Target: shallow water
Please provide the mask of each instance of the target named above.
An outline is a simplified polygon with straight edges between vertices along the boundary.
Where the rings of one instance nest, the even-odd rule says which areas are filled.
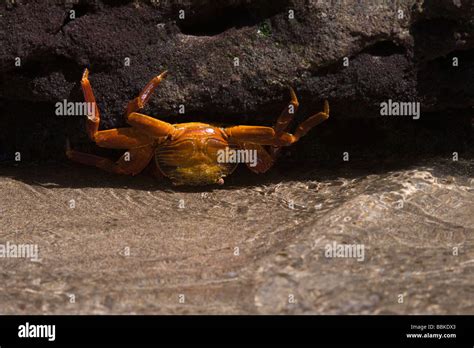
[[[134,178],[113,176],[92,168],[83,168],[74,165],[3,168],[0,180],[0,242],[38,244],[41,262],[15,258],[1,258],[0,313],[313,313],[334,314],[357,313],[474,313],[474,161],[431,159],[415,166],[377,173],[366,170],[322,170],[282,176],[275,172],[267,177],[249,177],[232,180],[224,187],[213,190],[207,188],[178,191],[169,185],[158,185],[151,177],[139,176]],[[327,257],[327,247],[354,244],[360,254],[343,257]]]

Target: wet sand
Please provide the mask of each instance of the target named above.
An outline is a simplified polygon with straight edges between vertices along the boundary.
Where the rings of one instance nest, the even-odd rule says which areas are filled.
[[[153,178],[143,175],[134,178],[114,176],[92,168],[85,168],[71,164],[1,168],[0,179],[0,244],[33,244],[38,246],[40,261],[35,262],[22,258],[0,258],[0,314],[84,314],[251,313],[364,314],[401,313],[418,314],[474,314],[474,162],[436,161],[419,166],[373,174],[369,172],[312,172],[297,178],[270,175],[265,178],[253,176],[232,180],[223,188],[187,190],[156,183]],[[343,257],[328,257],[328,247],[354,244],[362,254]]]

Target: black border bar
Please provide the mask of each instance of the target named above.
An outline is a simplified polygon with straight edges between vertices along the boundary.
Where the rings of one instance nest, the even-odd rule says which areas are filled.
[[[71,316],[0,316],[0,348],[13,347],[84,346],[127,346],[131,347],[173,345],[216,345],[223,346],[231,344],[250,345],[282,345],[290,347],[303,346],[332,346],[351,347],[371,345],[393,347],[401,346],[406,347],[474,347],[474,316],[327,316],[323,315],[285,316],[162,316]],[[46,338],[18,338],[19,326],[27,323],[37,325],[55,325],[55,341],[50,341]],[[408,338],[407,334],[455,334],[457,338]]]

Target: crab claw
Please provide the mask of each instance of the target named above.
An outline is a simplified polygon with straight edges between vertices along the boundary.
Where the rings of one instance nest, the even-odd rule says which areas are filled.
[[[216,183],[219,185],[223,185],[224,184],[224,180],[222,177],[218,179]]]

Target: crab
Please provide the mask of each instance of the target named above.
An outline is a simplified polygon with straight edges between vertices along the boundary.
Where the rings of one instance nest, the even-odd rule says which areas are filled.
[[[168,177],[174,185],[193,185],[224,184],[224,178],[233,172],[238,164],[233,161],[222,161],[222,152],[241,150],[253,152],[257,155],[254,163],[246,163],[249,169],[256,173],[264,173],[272,167],[281,148],[295,143],[311,129],[329,117],[329,102],[324,100],[324,111],[314,114],[298,125],[294,134],[286,132],[299,105],[294,89],[290,88],[291,100],[279,117],[274,127],[241,125],[226,127],[220,127],[210,124],[194,122],[173,124],[136,112],[143,108],[156,88],[167,75],[166,71],[155,77],[148,83],[137,97],[128,103],[126,110],[126,121],[131,127],[118,128],[99,131],[100,115],[89,79],[89,72],[86,68],[81,79],[81,84],[85,100],[93,105],[92,113],[87,115],[86,131],[90,139],[100,147],[127,150],[118,161],[74,150],[67,142],[66,154],[68,158],[81,164],[95,166],[103,170],[116,174],[135,175],[143,171],[154,158],[156,175]]]

